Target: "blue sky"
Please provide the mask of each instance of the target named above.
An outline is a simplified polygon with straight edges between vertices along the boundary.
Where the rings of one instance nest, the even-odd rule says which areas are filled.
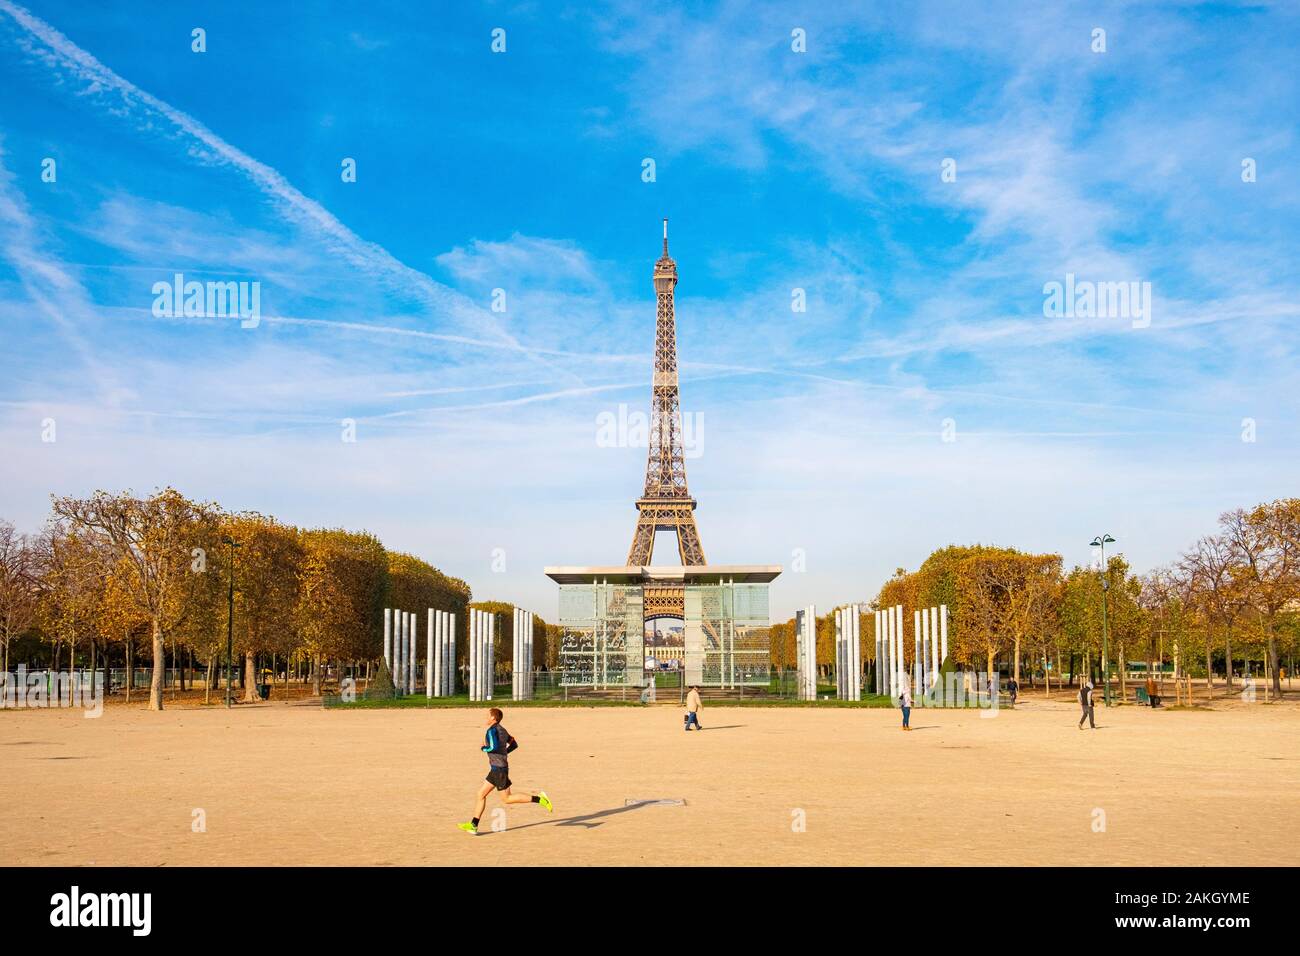
[[[650,276],[665,215],[676,260],[683,408],[703,424],[688,471],[710,562],[783,564],[772,610],[868,599],[896,566],[913,568],[936,546],[977,541],[1059,552],[1082,563],[1091,537],[1106,530],[1140,570],[1170,561],[1229,508],[1296,493],[1300,196],[1297,184],[1300,15],[1288,4],[1065,4],[677,5],[172,3],[168,4],[0,3],[0,515],[33,531],[48,512],[48,494],[172,484],[193,495],[299,522],[365,528],[471,582],[477,596],[516,601],[553,618],[556,597],[543,565],[621,563],[630,542],[646,452],[597,441],[599,416],[647,409],[655,312]],[[262,322],[154,316],[152,286],[179,271],[189,279],[259,281]],[[1152,320],[1044,316],[1044,286],[1069,274],[1094,282],[1151,282]],[[206,53],[192,52],[192,29],[206,30]],[[341,441],[342,419],[356,420],[356,442]],[[505,29],[506,52],[491,52],[493,29]],[[492,289],[505,289],[506,312],[492,312]],[[807,311],[791,311],[794,288],[806,290]],[[343,158],[356,160],[356,182],[341,179]]]

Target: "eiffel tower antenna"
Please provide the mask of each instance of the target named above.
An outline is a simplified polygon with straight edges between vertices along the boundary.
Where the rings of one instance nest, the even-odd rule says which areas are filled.
[[[700,566],[706,562],[693,514],[696,503],[688,491],[683,448],[675,328],[674,291],[677,280],[677,267],[668,254],[667,218],[663,222],[663,255],[654,265],[653,279],[657,300],[656,335],[647,470],[643,496],[637,500],[638,518],[627,562],[630,567],[651,565],[656,530],[669,530],[676,533],[681,564]],[[645,615],[648,620],[653,615],[648,593]],[[672,610],[666,606],[659,613]]]

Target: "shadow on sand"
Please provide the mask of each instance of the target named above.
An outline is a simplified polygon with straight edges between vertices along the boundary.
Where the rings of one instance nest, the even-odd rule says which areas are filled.
[[[590,829],[603,825],[599,822],[591,822],[612,816],[636,810],[646,806],[659,804],[659,800],[647,800],[582,815],[556,820],[544,820],[520,826],[510,827],[500,832],[511,832],[538,826],[550,825],[563,827],[576,826]],[[480,831],[479,836],[485,836],[494,835],[495,831]]]

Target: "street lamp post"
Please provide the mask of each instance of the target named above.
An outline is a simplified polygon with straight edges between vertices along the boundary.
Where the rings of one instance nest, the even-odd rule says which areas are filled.
[[[232,675],[233,639],[233,626],[234,566],[234,549],[240,546],[233,538],[226,536],[221,540],[229,546],[229,563],[228,608],[228,627],[226,655],[226,697],[225,701],[227,709],[232,706]]]
[[[1096,537],[1090,545],[1100,548],[1101,564],[1101,583],[1103,594],[1103,646],[1102,663],[1104,687],[1104,700],[1107,707],[1111,706],[1111,699],[1108,663],[1108,630],[1107,613],[1108,571],[1105,556],[1105,543],[1115,543],[1115,539],[1107,533]]]

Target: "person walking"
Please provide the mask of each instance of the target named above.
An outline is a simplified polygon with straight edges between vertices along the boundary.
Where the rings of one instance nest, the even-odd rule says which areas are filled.
[[[477,796],[476,808],[471,822],[459,824],[459,829],[473,835],[477,835],[479,823],[485,811],[487,796],[495,789],[501,792],[503,803],[510,804],[537,803],[548,812],[553,812],[553,805],[545,792],[512,794],[512,784],[509,778],[508,754],[518,748],[518,743],[501,724],[503,712],[496,707],[488,709],[484,747],[479,748],[488,755],[489,763],[489,772]]]
[[[1090,728],[1095,729],[1095,723],[1094,714],[1095,710],[1094,685],[1088,679],[1081,688],[1079,696],[1082,712],[1078,727],[1082,731],[1085,719],[1089,722]]]
[[[1148,703],[1151,708],[1160,707],[1160,697],[1158,693],[1158,686],[1153,676],[1148,675],[1145,684],[1145,688],[1148,698]]]
[[[701,708],[701,699],[698,686],[691,685],[686,700],[687,712],[684,719],[684,730],[689,731],[693,725],[698,730],[703,731],[698,719],[698,712]]]
[[[1018,694],[1018,683],[1013,677],[1008,680],[1008,689],[1011,705],[1014,707],[1016,703]]]
[[[913,703],[909,685],[905,682],[900,697],[902,716],[902,730],[906,731],[910,731],[910,713]]]

